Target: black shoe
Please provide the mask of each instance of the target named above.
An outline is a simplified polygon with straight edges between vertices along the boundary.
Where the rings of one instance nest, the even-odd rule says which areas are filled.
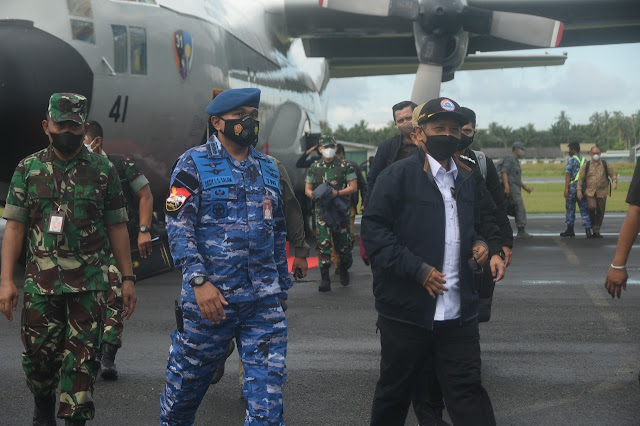
[[[586,238],[593,238],[592,229],[593,228],[585,228]]]
[[[572,226],[567,226],[567,228],[564,232],[560,233],[560,236],[563,237],[573,237],[575,236],[574,227]]]
[[[592,238],[600,239],[604,237],[598,232],[594,232],[592,236]]]
[[[103,342],[101,348],[101,355],[99,356],[100,364],[100,375],[103,379],[108,380],[118,380],[118,372],[115,363],[115,358],[118,348],[116,345],[111,344]]]
[[[44,397],[34,398],[35,404],[33,418],[33,426],[56,426],[56,418],[55,414],[56,404],[56,393]]]
[[[319,293],[320,292],[326,292],[331,291],[331,284],[330,280],[329,271],[330,266],[326,265],[320,269],[321,275],[321,283],[318,288]]]
[[[86,420],[77,420],[65,419],[65,426],[83,426],[86,424]]]
[[[348,270],[346,266],[346,265],[340,267],[340,283],[344,286],[348,286],[350,283],[350,278]]]
[[[232,339],[227,347],[223,360],[220,363],[210,383],[215,384],[219,382],[223,376],[225,372],[225,363],[228,358],[233,352],[235,348],[235,343]]]

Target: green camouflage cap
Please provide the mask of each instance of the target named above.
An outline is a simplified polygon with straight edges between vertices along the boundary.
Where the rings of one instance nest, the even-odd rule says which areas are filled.
[[[82,95],[71,93],[54,93],[50,98],[49,102],[48,113],[51,118],[54,122],[71,121],[81,124],[85,123],[87,115],[87,99]]]
[[[319,146],[323,147],[331,145],[337,145],[337,143],[333,136],[327,135],[322,135],[319,140]]]

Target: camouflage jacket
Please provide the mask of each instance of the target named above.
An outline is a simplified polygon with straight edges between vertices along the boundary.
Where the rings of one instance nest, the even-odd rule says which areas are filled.
[[[306,182],[314,185],[314,189],[319,185],[325,182],[329,182],[336,186],[339,190],[345,188],[349,182],[357,178],[353,167],[347,162],[339,158],[335,157],[333,161],[327,164],[323,159],[321,159],[312,164],[307,173]]]
[[[196,276],[204,276],[221,291],[226,300],[231,303],[251,302],[273,294],[286,298],[288,289],[293,284],[289,274],[285,250],[286,230],[278,171],[270,159],[252,148],[249,157],[243,162],[239,162],[229,155],[214,135],[206,144],[191,149],[180,157],[172,173],[170,193],[166,201],[167,227],[172,255],[177,266],[181,267],[183,276],[183,297],[191,297],[193,290],[188,282]]]
[[[145,175],[140,171],[135,161],[127,155],[108,155],[107,157],[114,165],[118,173],[123,191],[127,212],[129,218],[128,227],[130,239],[137,245],[137,228],[139,224],[139,200],[136,194],[145,186],[149,184],[149,182]]]
[[[105,227],[127,221],[124,198],[116,170],[108,160],[90,152],[84,146],[77,156],[70,160],[64,161],[58,158],[51,146],[21,160],[12,177],[3,218],[27,223],[27,261],[25,275],[25,292],[40,294],[58,294],[72,292],[107,290],[109,286],[108,278],[109,258],[111,250]],[[59,210],[65,214],[63,235],[49,234],[50,214]]]

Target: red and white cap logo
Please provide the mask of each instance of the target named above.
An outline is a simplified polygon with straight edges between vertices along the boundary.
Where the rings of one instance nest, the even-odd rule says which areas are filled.
[[[440,104],[441,108],[447,111],[453,111],[455,110],[455,106],[453,102],[450,100],[445,98],[445,99],[442,100]]]

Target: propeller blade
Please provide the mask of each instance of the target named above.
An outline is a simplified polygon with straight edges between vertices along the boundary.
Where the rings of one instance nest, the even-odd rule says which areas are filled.
[[[351,0],[347,1],[343,0],[319,0],[319,5],[326,8],[338,11],[347,12],[358,14],[387,17],[389,14],[391,0]]]
[[[511,41],[539,47],[558,47],[561,41],[563,32],[563,23],[555,20],[531,15],[503,12],[494,12],[489,34],[495,37]]]
[[[464,29],[472,33],[481,34],[488,34],[495,37],[511,41],[538,47],[558,47],[562,39],[563,23],[552,19],[530,15],[506,12],[493,11],[467,6],[462,10],[462,20]]]
[[[386,17],[395,16],[407,19],[413,20],[417,18],[419,13],[419,4],[418,0],[319,0],[320,6],[333,10],[365,15]]]
[[[442,75],[442,66],[429,64],[420,64],[417,71],[411,98],[414,103],[420,104],[439,97]]]

